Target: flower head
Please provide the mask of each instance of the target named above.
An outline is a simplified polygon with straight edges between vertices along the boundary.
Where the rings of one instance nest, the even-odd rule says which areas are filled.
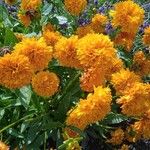
[[[111,139],[109,139],[105,142],[111,143],[113,145],[120,145],[122,142],[124,138],[124,131],[120,128],[118,128],[118,129],[112,132],[111,133]]]
[[[37,10],[37,8],[41,5],[42,1],[40,0],[21,0],[21,10]]]
[[[143,38],[143,43],[146,45],[150,46],[150,26],[146,28],[145,27]]]
[[[82,26],[81,26],[77,28],[76,33],[77,34],[79,38],[81,38],[90,33],[94,33],[94,32],[90,24]]]
[[[149,75],[150,73],[150,60],[146,58],[146,57],[142,51],[139,51],[135,53],[133,61],[134,62],[132,67],[135,73],[136,73],[141,76]]]
[[[123,144],[120,150],[129,150],[129,146],[124,144]]]
[[[100,87],[95,88],[94,90],[94,94],[89,94],[85,100],[81,99],[77,106],[70,111],[68,112],[68,116],[66,122],[67,126],[68,125],[74,126],[82,130],[84,130],[88,125],[96,122],[103,119],[110,111],[111,109],[111,102],[112,98],[111,93],[109,88],[103,88],[99,86]]]
[[[85,70],[83,74],[80,79],[80,86],[83,91],[89,92],[93,92],[95,86],[96,87],[105,85],[105,80],[104,71],[100,68],[90,68],[86,70]]]
[[[48,30],[44,30],[43,34],[43,38],[44,38],[47,44],[47,45],[54,46],[55,46],[55,45],[61,37],[61,34],[59,32],[55,32]]]
[[[83,67],[84,68],[97,67],[106,67],[106,65],[104,66],[104,63],[108,62],[108,57],[116,57],[116,52],[113,46],[113,44],[110,40],[108,36],[101,34],[89,34],[84,37],[80,39],[79,40],[77,44],[77,56],[80,62]]]
[[[96,14],[92,19],[91,28],[92,26],[92,28],[95,32],[96,33],[103,33],[105,31],[105,27],[108,19],[107,18],[105,15],[101,14]]]
[[[6,87],[11,89],[20,88],[30,83],[33,73],[33,71],[28,58],[26,56],[22,55],[6,54],[4,57],[0,58],[0,84],[1,84]]]
[[[150,137],[150,127],[149,129],[150,125],[150,110],[147,112],[146,112],[144,117],[140,120],[134,123],[136,124],[133,125],[133,130],[137,133],[135,134],[140,134],[144,139],[148,139],[149,141]]]
[[[59,40],[55,46],[54,57],[59,60],[60,64],[64,66],[71,67],[78,67],[76,68],[80,67],[80,63],[78,59],[77,60],[76,47],[76,43],[78,42],[78,38],[77,36],[73,36],[69,38],[66,38],[64,37]]]
[[[126,32],[121,32],[119,33],[118,33],[114,40],[115,45],[120,45],[125,47],[127,51],[130,51],[133,45],[134,40],[135,38],[135,34]]]
[[[53,26],[51,23],[47,23],[46,25],[42,27],[43,32],[50,31],[50,32],[54,32],[55,30],[54,24]]]
[[[144,16],[144,10],[137,4],[132,1],[122,1],[124,2],[119,2],[114,5],[114,10],[111,11],[110,14],[112,17],[112,25],[115,27],[121,27],[121,31],[124,32],[132,33],[136,33],[139,27],[143,22]]]
[[[128,69],[126,70],[123,69],[119,71],[120,72],[115,73],[112,75],[112,79],[111,81],[115,88],[118,94],[123,94],[127,91],[131,89],[129,88],[133,88],[132,87],[136,82],[140,82],[141,81],[140,77],[133,72],[129,71]]]
[[[28,26],[30,25],[31,21],[31,19],[29,15],[25,14],[23,14],[19,13],[18,16],[19,19],[23,25],[27,27]]]
[[[55,73],[49,72],[40,72],[38,73],[33,77],[32,81],[32,85],[33,89],[38,95],[46,97],[54,95],[58,90],[60,80],[59,82],[59,79]]]
[[[15,45],[14,49],[14,53],[19,54],[20,54],[24,55],[28,57],[31,64],[35,72],[36,71],[42,70],[46,68],[49,62],[52,58],[52,47],[47,46],[43,38],[38,39],[38,40],[35,38],[24,38],[21,42]]]
[[[9,150],[9,147],[2,142],[0,140],[0,150]]]
[[[71,0],[64,0],[64,3],[67,10],[73,15],[74,15],[78,16],[85,8],[87,4],[87,0],[75,0],[77,1]]]
[[[128,116],[139,116],[139,117],[143,115],[145,112],[149,110],[150,106],[150,85],[148,84],[141,83],[137,83],[131,88],[130,88],[126,94],[117,100],[117,103],[120,104],[121,104],[122,113],[127,115]]]

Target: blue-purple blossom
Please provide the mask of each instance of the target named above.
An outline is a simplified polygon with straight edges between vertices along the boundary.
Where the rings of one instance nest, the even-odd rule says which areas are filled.
[[[110,22],[106,24],[105,31],[108,35],[109,34],[114,31],[114,30],[111,23]]]
[[[140,34],[144,34],[144,29],[149,26],[150,26],[150,24],[147,22],[145,22],[140,26],[139,31]]]

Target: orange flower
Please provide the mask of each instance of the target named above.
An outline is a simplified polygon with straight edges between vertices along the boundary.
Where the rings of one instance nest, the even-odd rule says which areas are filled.
[[[37,8],[41,5],[42,1],[43,0],[21,0],[21,10],[37,10]]]
[[[33,73],[33,71],[30,63],[28,58],[26,56],[20,55],[6,54],[4,57],[0,58],[0,84],[4,85],[6,87],[11,89],[20,88],[30,83]]]
[[[150,106],[150,85],[148,84],[140,83],[136,83],[131,87],[133,88],[128,89],[128,90],[125,94],[125,95],[118,99],[117,102],[117,103],[121,105],[122,113],[127,115],[128,116],[132,116],[141,117],[145,112],[149,110]]]
[[[48,46],[49,45],[54,47],[55,45],[61,37],[61,34],[58,32],[54,32],[49,30],[45,30],[43,33],[43,37],[45,40]]]
[[[49,62],[50,60],[51,62],[52,56],[52,47],[47,46],[46,43],[43,38],[38,39],[38,40],[35,38],[24,38],[21,42],[15,45],[14,50],[13,52],[17,54],[21,54],[26,56],[28,57],[31,64],[34,70],[34,71],[38,71],[42,70],[46,68]]]
[[[105,26],[107,22],[108,18],[107,20],[107,16],[105,16],[102,14],[96,14],[92,19],[92,21],[91,25],[92,29],[96,32],[94,33],[103,33],[105,30]]]
[[[82,26],[77,28],[76,33],[77,34],[79,38],[81,38],[90,33],[94,33],[94,32],[90,24],[88,25]]]
[[[150,26],[148,27],[144,30],[143,43],[146,45],[150,46]]]
[[[137,4],[132,1],[121,1],[123,2],[119,2],[114,5],[114,10],[112,10],[111,9],[110,14],[112,18],[112,25],[115,27],[121,27],[121,31],[124,32],[132,33],[136,33],[139,27],[143,22],[144,18],[144,10]]]
[[[96,122],[103,119],[110,111],[111,109],[111,102],[112,98],[111,93],[109,88],[106,88],[98,87],[94,89],[94,94],[89,94],[85,100],[83,99],[81,99],[77,106],[68,112],[68,116],[66,122],[67,125],[70,126],[68,125],[74,126],[80,129],[80,130],[84,130],[88,125]],[[75,135],[74,133],[73,135]]]
[[[123,142],[124,136],[124,131],[120,128],[118,128],[118,129],[112,132],[111,133],[111,139],[107,139],[109,140],[105,141],[114,145],[119,145]]]
[[[9,147],[2,142],[0,140],[0,150],[9,150]]]
[[[146,57],[142,51],[139,51],[135,53],[133,61],[134,62],[132,68],[135,72],[136,73],[141,76],[149,75],[150,73],[150,60],[146,58]]]
[[[73,0],[64,0],[64,4],[66,8],[72,15],[76,15],[77,16],[84,10],[87,4],[87,0],[75,0],[77,1]]]
[[[140,77],[133,72],[129,71],[128,69],[126,70],[122,69],[121,71],[120,69],[120,72],[115,73],[112,75],[112,79],[111,81],[114,86],[116,90],[119,95],[125,94],[126,91],[130,90],[130,88],[132,88],[134,84],[141,81]]]
[[[79,60],[77,59],[76,48],[76,43],[78,42],[78,38],[77,36],[73,36],[69,38],[66,38],[64,37],[59,40],[55,46],[54,57],[59,60],[60,64],[64,66],[70,67],[74,67],[79,68],[81,67],[80,64]]]
[[[19,13],[18,16],[19,20],[21,21],[23,25],[27,27],[28,26],[30,25],[31,21],[31,19],[29,15],[25,14],[23,14]]]
[[[37,94],[41,96],[48,97],[53,95],[58,91],[59,83],[60,82],[59,79],[55,73],[49,72],[39,72],[38,74],[33,77],[32,81],[32,85],[33,89]]]
[[[81,77],[80,80],[80,86],[83,91],[89,92],[93,92],[94,88],[95,87],[103,85],[105,85],[105,81],[104,72],[102,69],[98,68],[90,68],[86,70],[85,71]]]
[[[132,33],[125,32],[122,32],[118,33],[119,34],[115,37],[114,41],[115,45],[120,45],[125,47],[127,51],[130,51],[133,45],[134,40],[136,35]]]

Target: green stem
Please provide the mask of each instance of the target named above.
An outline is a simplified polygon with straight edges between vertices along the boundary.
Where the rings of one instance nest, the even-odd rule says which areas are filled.
[[[12,123],[0,130],[0,134],[6,130],[12,127],[18,123],[33,115],[34,114],[29,114],[31,115],[28,115],[20,119],[15,122]]]

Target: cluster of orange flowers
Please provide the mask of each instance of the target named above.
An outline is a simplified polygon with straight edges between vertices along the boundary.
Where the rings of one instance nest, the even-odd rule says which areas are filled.
[[[46,71],[44,71],[47,67],[52,58],[52,47],[47,45],[44,39],[42,38],[37,39],[35,38],[23,38],[23,39],[20,43],[16,44],[12,53],[13,54],[7,54],[0,58],[0,84],[8,88],[13,89],[20,88],[31,83],[33,88],[38,95],[43,96],[50,96],[57,92],[59,85],[59,80],[56,74]]]
[[[66,124],[69,126],[74,126],[80,129],[81,130],[83,130],[89,125],[103,119],[106,115],[107,114],[110,112],[111,108],[111,102],[112,98],[110,89],[108,88],[103,88],[99,86],[100,87],[95,88],[94,90],[94,94],[89,94],[87,97],[87,99],[81,99],[75,108],[74,108],[68,112],[68,117],[66,121]],[[70,136],[74,136],[75,135],[72,131],[68,131],[68,133]]]
[[[120,31],[116,37],[111,41],[110,37],[104,34],[104,28],[109,19],[108,17],[102,14],[98,14],[94,15],[90,24],[77,28],[75,34],[68,38],[63,36],[50,24],[44,25],[41,37],[31,38],[23,37],[20,43],[16,44],[12,53],[0,58],[0,84],[9,88],[18,88],[31,83],[34,91],[41,96],[50,96],[56,93],[59,87],[59,79],[56,74],[45,70],[52,58],[56,58],[62,66],[71,67],[82,70],[82,74],[80,78],[80,86],[83,91],[89,92],[93,92],[88,95],[86,99],[80,99],[79,103],[68,112],[66,122],[66,126],[74,126],[82,130],[83,130],[89,125],[103,119],[111,110],[112,97],[110,88],[107,87],[107,80],[111,83],[116,91],[116,95],[120,97],[115,101],[120,105],[122,113],[129,117],[135,117],[140,119],[128,128],[127,131],[132,130],[137,133],[132,138],[127,134],[130,140],[134,141],[140,137],[150,139],[150,85],[147,83],[143,83],[142,77],[150,75],[150,59],[141,51],[136,52],[133,57],[133,63],[131,68],[125,68],[122,60],[118,56],[115,46],[121,45],[124,46],[126,51],[130,52],[132,46],[137,32],[144,19],[144,10],[137,4],[129,0],[126,1],[119,2],[114,5],[114,9],[110,11],[110,19],[114,29],[120,28]],[[27,12],[32,10],[36,12],[41,3],[41,0],[29,0],[29,2],[22,0],[21,3],[21,12],[25,12],[24,14],[20,13],[19,16],[25,26],[29,25],[31,19]],[[73,15],[78,15],[83,11],[86,6],[87,2],[86,0],[64,0],[64,4],[67,10]],[[111,133],[112,138],[107,141],[113,144],[120,144],[126,135],[121,128]],[[143,42],[145,45],[150,47],[150,26],[144,30]],[[66,128],[70,136],[77,135],[68,128]],[[128,148],[124,144],[122,149]]]

